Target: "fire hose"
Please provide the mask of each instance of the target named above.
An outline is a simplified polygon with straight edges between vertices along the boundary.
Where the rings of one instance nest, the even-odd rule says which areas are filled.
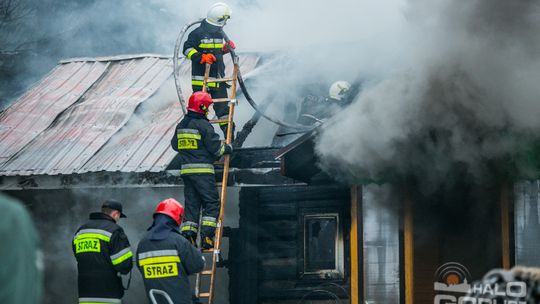
[[[194,22],[186,24],[182,29],[179,34],[176,41],[173,55],[174,73],[175,84],[179,100],[183,113],[187,114],[186,103],[183,96],[180,83],[180,72],[179,59],[182,54],[180,51],[182,41],[188,29],[197,24],[201,23],[205,19],[201,19]],[[243,94],[252,108],[264,118],[280,126],[302,131],[308,131],[311,129],[305,126],[289,124],[279,119],[270,116],[262,111],[261,109],[249,94],[242,77],[240,69],[238,69],[238,82],[243,93]],[[233,62],[237,63],[238,59],[233,49],[230,52]],[[228,36],[223,32],[222,32],[226,42],[230,42]]]

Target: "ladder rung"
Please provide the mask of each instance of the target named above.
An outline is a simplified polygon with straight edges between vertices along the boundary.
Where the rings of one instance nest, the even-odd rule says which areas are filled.
[[[207,82],[215,83],[220,82],[224,82],[233,81],[233,78],[222,78],[218,79],[212,79]]]
[[[214,252],[214,248],[210,248],[212,249],[205,249],[201,251],[204,253],[213,253]]]
[[[210,275],[212,274],[212,270],[203,270],[205,271],[201,271],[200,274],[203,275]]]
[[[210,297],[210,293],[208,292],[204,292],[206,293],[199,293],[199,297],[202,298],[208,298]]]
[[[228,119],[217,119],[213,120],[208,121],[211,123],[228,123]]]
[[[216,98],[211,100],[215,103],[217,103],[228,102],[232,100],[229,98]]]

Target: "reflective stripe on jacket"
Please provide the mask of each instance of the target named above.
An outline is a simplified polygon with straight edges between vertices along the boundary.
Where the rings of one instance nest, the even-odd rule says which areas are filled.
[[[171,140],[171,147],[178,152],[178,156],[182,165],[180,174],[214,174],[214,168],[213,163],[223,155],[225,147],[218,135],[204,114],[197,113],[190,111],[188,113],[177,126],[174,134]]]

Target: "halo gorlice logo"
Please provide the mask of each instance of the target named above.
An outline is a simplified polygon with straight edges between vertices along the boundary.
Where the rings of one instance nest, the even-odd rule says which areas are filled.
[[[443,264],[435,273],[434,288],[436,295],[434,299],[434,304],[526,304],[527,285],[521,281],[507,281],[502,284],[494,282],[487,274],[483,281],[471,283],[471,275],[467,268],[461,264],[453,262]]]
[[[464,293],[468,293],[471,287],[470,283],[471,279],[471,275],[466,267],[458,263],[453,262],[449,262],[444,264],[438,268],[435,274],[435,278],[434,287],[435,291],[450,292]]]

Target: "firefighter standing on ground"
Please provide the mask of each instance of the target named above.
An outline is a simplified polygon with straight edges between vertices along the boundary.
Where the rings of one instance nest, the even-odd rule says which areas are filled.
[[[90,213],[89,221],[78,229],[73,240],[73,251],[77,260],[79,304],[93,303],[120,303],[124,293],[124,289],[121,277],[117,274],[128,274],[132,268],[132,253],[128,239],[123,230],[117,223],[119,219],[127,217],[122,213],[122,206],[118,201],[108,200],[103,203],[101,212]]]
[[[175,304],[192,304],[192,296],[188,276],[203,270],[204,262],[202,255],[190,242],[180,235],[178,228],[182,220],[184,209],[178,201],[170,198],[159,203],[155,210],[153,223],[145,237],[139,243],[136,257],[138,266],[143,278],[147,296],[152,288],[165,292]],[[157,303],[168,303],[163,296],[155,295]]]
[[[230,20],[232,12],[228,5],[224,3],[216,3],[209,8],[206,19],[202,21],[201,25],[190,33],[183,47],[183,54],[192,61],[192,86],[193,92],[202,91],[206,64],[211,64],[208,85],[208,91],[213,98],[227,98],[227,84],[223,82],[220,83],[212,82],[212,78],[224,78],[225,74],[225,65],[223,61],[223,55],[236,47],[232,41],[225,42],[223,32],[223,28],[229,18]],[[229,109],[226,103],[220,103],[214,105],[215,112],[219,119],[228,119]],[[225,135],[228,123],[223,122],[219,124]],[[233,135],[234,133],[234,124],[233,126]]]
[[[182,234],[196,246],[196,240],[199,229],[199,213],[202,205],[201,237],[203,249],[213,248],[215,231],[219,214],[220,204],[215,178],[215,173],[213,163],[225,154],[232,154],[232,146],[222,142],[207,118],[208,109],[212,103],[211,97],[208,93],[196,92],[188,99],[188,113],[176,127],[171,143],[172,148],[179,153],[181,165],[181,175],[184,183],[185,211],[185,219],[181,227]]]

